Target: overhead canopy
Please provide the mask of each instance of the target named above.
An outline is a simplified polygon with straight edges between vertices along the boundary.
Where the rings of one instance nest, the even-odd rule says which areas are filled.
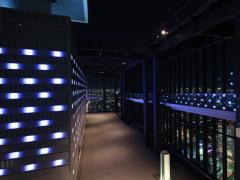
[[[88,4],[87,0],[56,0],[55,4],[50,2],[53,2],[49,0],[0,0],[0,7],[3,7],[16,9],[34,12],[40,12],[58,15],[68,16],[71,17],[72,21],[86,23],[88,23]]]

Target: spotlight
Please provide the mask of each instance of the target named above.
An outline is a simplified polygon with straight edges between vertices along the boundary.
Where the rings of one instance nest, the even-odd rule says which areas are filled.
[[[169,33],[167,31],[163,29],[162,31],[161,29],[161,35],[164,36],[165,36]]]

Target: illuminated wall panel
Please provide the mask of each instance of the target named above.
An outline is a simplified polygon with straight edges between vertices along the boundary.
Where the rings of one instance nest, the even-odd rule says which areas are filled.
[[[86,94],[86,80],[77,62],[77,57],[73,58],[71,54],[70,31],[70,19],[65,17],[44,15],[33,13],[22,12],[8,9],[0,9],[0,19],[4,19],[2,28],[0,32],[1,39],[0,44],[0,148],[0,178],[13,179],[20,178],[24,179],[28,172],[32,172],[30,176],[33,180],[41,179],[41,175],[33,174],[43,170],[48,169],[53,172],[49,174],[42,174],[45,178],[54,173],[57,168],[66,168],[59,174],[65,179],[76,179],[78,173],[81,149],[84,135],[84,129]],[[72,158],[73,151],[76,157]]]

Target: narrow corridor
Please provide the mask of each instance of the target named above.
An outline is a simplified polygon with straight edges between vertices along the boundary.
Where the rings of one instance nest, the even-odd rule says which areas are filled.
[[[159,161],[149,149],[144,145],[142,136],[140,132],[127,126],[113,113],[105,113],[101,114],[92,114],[87,116],[87,122],[85,139],[85,143],[80,180],[153,180],[158,179],[159,167]],[[183,170],[179,167],[176,167],[173,176],[174,180],[196,179]],[[175,176],[179,178],[174,178]]]

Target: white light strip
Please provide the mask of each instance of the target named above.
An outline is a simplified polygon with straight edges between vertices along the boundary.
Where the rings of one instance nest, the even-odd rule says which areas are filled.
[[[6,63],[6,68],[10,70],[17,70],[21,69],[21,65],[17,63]]]
[[[51,66],[47,64],[38,64],[37,67],[38,70],[46,71],[51,69]]]
[[[7,125],[7,129],[17,129],[21,127],[21,123],[17,122],[11,122],[13,123],[8,123]]]
[[[38,164],[28,164],[30,165],[25,165],[23,168],[24,171],[31,171],[36,169],[37,165]]]
[[[37,83],[37,79],[35,78],[22,78],[21,81],[22,84],[26,84],[30,85],[35,84]]]
[[[25,113],[35,113],[36,111],[36,107],[24,107],[23,109],[22,107],[22,112]]]
[[[59,159],[54,161],[53,162],[53,166],[60,166],[64,164],[64,160],[63,159]]]
[[[8,159],[14,159],[22,157],[21,156],[21,152],[14,152],[10,153],[7,155]]]
[[[19,93],[7,93],[6,96],[7,99],[20,99],[21,98],[21,94]]]
[[[44,99],[45,98],[50,98],[51,97],[51,93],[49,92],[41,92],[37,94],[37,97],[40,98]]]
[[[32,49],[22,49],[22,53],[23,55],[32,56],[36,55],[36,51]]]
[[[24,136],[22,141],[26,143],[27,142],[33,142],[37,140],[35,139],[37,139],[35,135],[31,135],[27,136]]]

